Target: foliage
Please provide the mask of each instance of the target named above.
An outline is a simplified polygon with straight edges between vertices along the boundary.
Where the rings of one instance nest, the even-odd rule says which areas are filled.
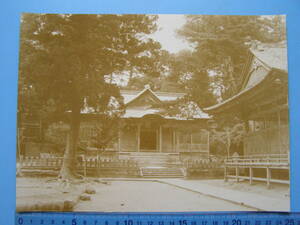
[[[118,139],[119,135],[118,133],[122,125],[121,118],[120,119],[121,116],[125,111],[124,105],[119,105],[118,101],[116,99],[112,98],[111,98],[108,109],[104,112],[97,116],[95,123],[95,133],[91,141],[91,145],[96,148],[105,151],[108,146],[108,145],[113,143]]]
[[[271,16],[267,17],[259,16],[215,16],[193,15],[186,16],[187,21],[183,28],[178,31],[178,34],[194,45],[195,49],[193,56],[197,61],[199,70],[204,71],[199,75],[206,83],[207,79],[204,74],[209,74],[212,80],[212,86],[214,93],[218,95],[221,99],[227,98],[237,92],[242,79],[241,74],[244,62],[246,62],[247,52],[253,43],[263,42],[270,43],[279,42],[285,39],[285,18],[282,16]],[[198,95],[204,91],[195,86],[193,95]],[[212,87],[206,86],[209,90]]]
[[[193,101],[197,103],[200,107],[204,107],[215,103],[215,98],[211,91],[210,84],[210,79],[207,72],[205,70],[201,65],[197,56],[195,52],[187,51],[182,51],[177,54],[172,56],[170,64],[171,64],[171,70],[170,75],[168,79],[171,81],[176,82],[180,85],[181,89],[187,92],[188,96],[187,101]]]
[[[230,126],[222,127],[218,129],[213,129],[210,134],[210,143],[211,153],[217,155],[223,155],[223,156],[228,154],[231,155],[235,152],[238,152],[239,154],[243,154],[242,144],[244,136],[246,131],[245,130],[244,123],[236,118],[235,119]]]
[[[126,89],[137,90],[142,90],[145,85],[149,84],[153,90],[162,90],[162,84],[165,83],[165,78],[168,73],[169,67],[169,60],[170,54],[166,51],[156,47],[157,48],[153,48],[151,52],[149,52],[150,56],[147,60],[140,61],[139,65],[134,65],[129,73],[129,79]]]
[[[90,106],[96,106],[99,102],[99,96],[102,98],[100,102],[108,103],[110,93],[106,95],[99,95],[99,91],[94,90],[106,90],[101,93],[105,93],[110,90],[110,86],[103,82],[103,75],[115,72],[120,71],[129,66],[130,62],[127,57],[128,55],[127,48],[131,49],[136,48],[136,54],[146,50],[144,45],[148,43],[137,38],[137,34],[148,34],[156,29],[153,23],[155,17],[139,15],[69,15],[35,14],[24,14],[22,20],[21,43],[20,72],[20,86],[29,88],[38,93],[40,106],[45,104],[50,98],[60,104],[55,104],[55,111],[64,112],[71,109],[71,105],[74,98],[74,92],[78,97],[77,101],[82,109],[83,103],[83,99],[86,98]],[[153,40],[149,42],[153,45]],[[26,107],[31,106],[28,103]]]
[[[122,105],[122,100],[118,86],[104,82],[104,76],[108,74],[117,73],[137,64],[133,60],[134,56],[145,55],[150,48],[159,47],[154,41],[143,37],[156,30],[155,21],[157,17],[148,15],[87,15],[65,14],[24,14],[22,18],[20,52],[19,105],[18,109],[21,114],[30,111],[44,111],[47,119],[51,118],[51,114],[60,119],[68,112],[67,120],[70,125],[70,133],[67,144],[64,165],[63,169],[68,168],[70,174],[75,160],[80,122],[80,113],[86,106],[94,108],[99,113],[105,113],[108,109],[112,97]]]

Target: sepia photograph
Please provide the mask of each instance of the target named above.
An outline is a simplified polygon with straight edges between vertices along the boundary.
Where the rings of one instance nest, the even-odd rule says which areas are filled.
[[[63,212],[178,212],[226,211],[290,211],[290,162],[287,47],[285,15],[234,16],[226,15],[130,14],[43,14],[24,13],[21,17],[20,26],[16,163],[16,212],[52,211]]]

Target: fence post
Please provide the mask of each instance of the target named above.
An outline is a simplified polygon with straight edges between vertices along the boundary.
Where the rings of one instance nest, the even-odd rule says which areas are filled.
[[[236,168],[236,182],[239,182],[239,169],[237,165]]]
[[[251,186],[253,183],[253,169],[250,165],[249,170],[249,182]]]
[[[83,158],[84,162],[84,177],[86,177],[87,170],[86,172],[87,169],[87,166],[86,157]]]
[[[267,187],[269,190],[271,186],[270,185],[271,174],[271,170],[268,166],[266,169],[267,175]]]
[[[227,182],[228,181],[227,174],[227,170],[226,163],[225,161],[224,170],[224,181]]]

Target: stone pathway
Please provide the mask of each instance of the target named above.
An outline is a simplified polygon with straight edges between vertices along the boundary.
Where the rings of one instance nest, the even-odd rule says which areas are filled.
[[[197,192],[202,194],[231,202],[234,202],[243,205],[255,208],[262,211],[290,211],[290,198],[287,196],[283,196],[278,193],[277,197],[268,196],[267,192],[271,192],[272,191],[276,193],[276,190],[272,190],[264,189],[266,194],[262,193],[258,194],[259,193],[253,193],[245,191],[235,190],[219,185],[208,184],[201,180],[195,180],[173,179],[158,179],[157,181],[190,191]]]

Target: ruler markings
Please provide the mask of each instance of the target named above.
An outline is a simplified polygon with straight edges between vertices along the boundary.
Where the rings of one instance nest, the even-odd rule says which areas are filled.
[[[17,225],[300,225],[300,214],[291,213],[293,214],[264,213],[266,214],[258,213],[248,213],[244,214],[240,213],[218,214],[181,214],[113,214],[74,213],[17,213],[15,223]]]

